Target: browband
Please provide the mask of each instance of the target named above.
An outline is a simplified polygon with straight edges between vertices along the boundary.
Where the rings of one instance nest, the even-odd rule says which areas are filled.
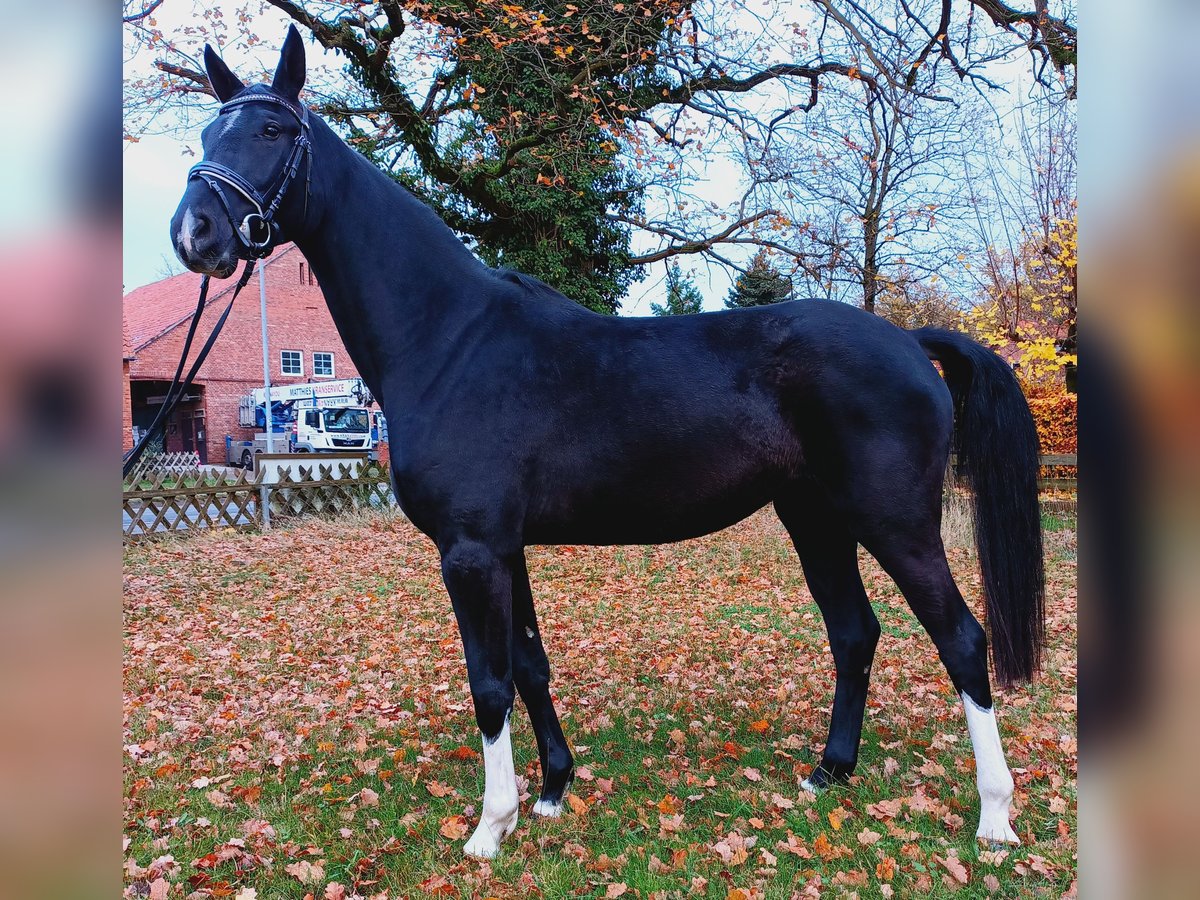
[[[267,102],[276,104],[285,108],[295,117],[304,128],[308,128],[308,113],[307,108],[293,104],[286,100],[273,94],[257,93],[242,93],[223,104],[218,111],[218,115],[223,114],[233,108],[252,102]]]

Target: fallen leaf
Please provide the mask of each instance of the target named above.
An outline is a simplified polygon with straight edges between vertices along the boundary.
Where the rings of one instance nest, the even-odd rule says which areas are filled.
[[[795,802],[777,793],[772,793],[772,802],[777,808],[785,810],[794,808]]]
[[[891,800],[882,800],[867,806],[866,810],[869,815],[879,820],[891,819],[898,815],[902,809],[903,801],[899,799],[893,799]]]
[[[721,840],[711,845],[710,849],[721,858],[726,865],[735,866],[743,864],[749,858],[748,850],[756,843],[756,838],[744,838],[737,832],[731,832]]]
[[[956,855],[949,854],[944,858],[934,855],[934,860],[946,869],[949,874],[960,884],[967,884],[969,877],[967,870]]]
[[[869,846],[877,842],[882,838],[882,834],[866,828],[858,833],[857,838],[859,843],[864,846]]]
[[[607,886],[605,894],[606,900],[613,900],[622,896],[628,891],[628,885],[622,882],[611,883]]]
[[[813,842],[813,847],[817,854],[826,860],[831,860],[837,857],[839,854],[838,850],[832,844],[826,834],[822,832]]]
[[[379,794],[375,791],[369,788],[363,788],[360,792],[360,802],[363,807],[377,807],[379,804]]]
[[[450,840],[455,841],[459,840],[465,837],[469,830],[469,825],[465,817],[461,815],[456,815],[442,819],[439,830],[440,834]]]
[[[305,859],[285,866],[285,871],[303,884],[316,884],[323,881],[325,873],[323,867],[319,864],[314,864]]]
[[[443,876],[435,874],[420,883],[419,889],[428,894],[436,896],[454,896],[457,892],[453,885]]]
[[[657,807],[660,812],[665,815],[673,815],[679,811],[679,800],[671,794],[667,794],[663,799],[658,802]]]

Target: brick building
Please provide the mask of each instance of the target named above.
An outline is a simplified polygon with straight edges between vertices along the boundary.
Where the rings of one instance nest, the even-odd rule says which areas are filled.
[[[237,300],[223,330],[184,399],[167,425],[167,450],[197,450],[203,463],[223,464],[226,434],[238,440],[252,439],[255,429],[239,426],[238,400],[263,383],[260,306],[256,274]],[[187,272],[137,289],[125,296],[123,303],[123,447],[132,447],[139,429],[147,428],[156,416],[175,371],[199,293],[201,276]],[[359,373],[347,355],[319,288],[300,250],[289,243],[260,263],[266,274],[269,359],[272,385],[357,377]],[[235,277],[223,282],[213,281],[191,354],[200,348],[234,288]]]

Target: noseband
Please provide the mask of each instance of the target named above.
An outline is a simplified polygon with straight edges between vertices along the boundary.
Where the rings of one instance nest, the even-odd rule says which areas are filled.
[[[270,94],[252,93],[234,98],[222,105],[217,115],[222,115],[237,107],[251,103],[270,103],[283,107],[296,118],[301,127],[288,157],[277,179],[279,185],[269,201],[246,179],[234,170],[213,161],[201,161],[191,168],[188,178],[199,178],[212,189],[220,201],[238,238],[252,259],[262,258],[270,254],[277,242],[280,229],[274,218],[277,210],[302,163],[307,161],[304,210],[306,215],[311,181],[311,143],[307,109]],[[233,189],[251,204],[255,210],[238,222],[221,187],[221,182]]]

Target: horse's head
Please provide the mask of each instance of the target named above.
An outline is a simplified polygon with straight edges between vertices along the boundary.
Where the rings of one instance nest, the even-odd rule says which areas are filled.
[[[203,160],[191,170],[185,191],[171,222],[171,235],[178,257],[191,271],[223,278],[233,274],[239,259],[265,256],[282,238],[283,224],[299,224],[307,206],[307,168],[311,166],[308,114],[298,98],[305,79],[304,47],[298,31],[292,25],[285,40],[272,84],[246,87],[209,46],[205,47],[205,63],[210,83],[222,106],[219,115],[202,131]]]

